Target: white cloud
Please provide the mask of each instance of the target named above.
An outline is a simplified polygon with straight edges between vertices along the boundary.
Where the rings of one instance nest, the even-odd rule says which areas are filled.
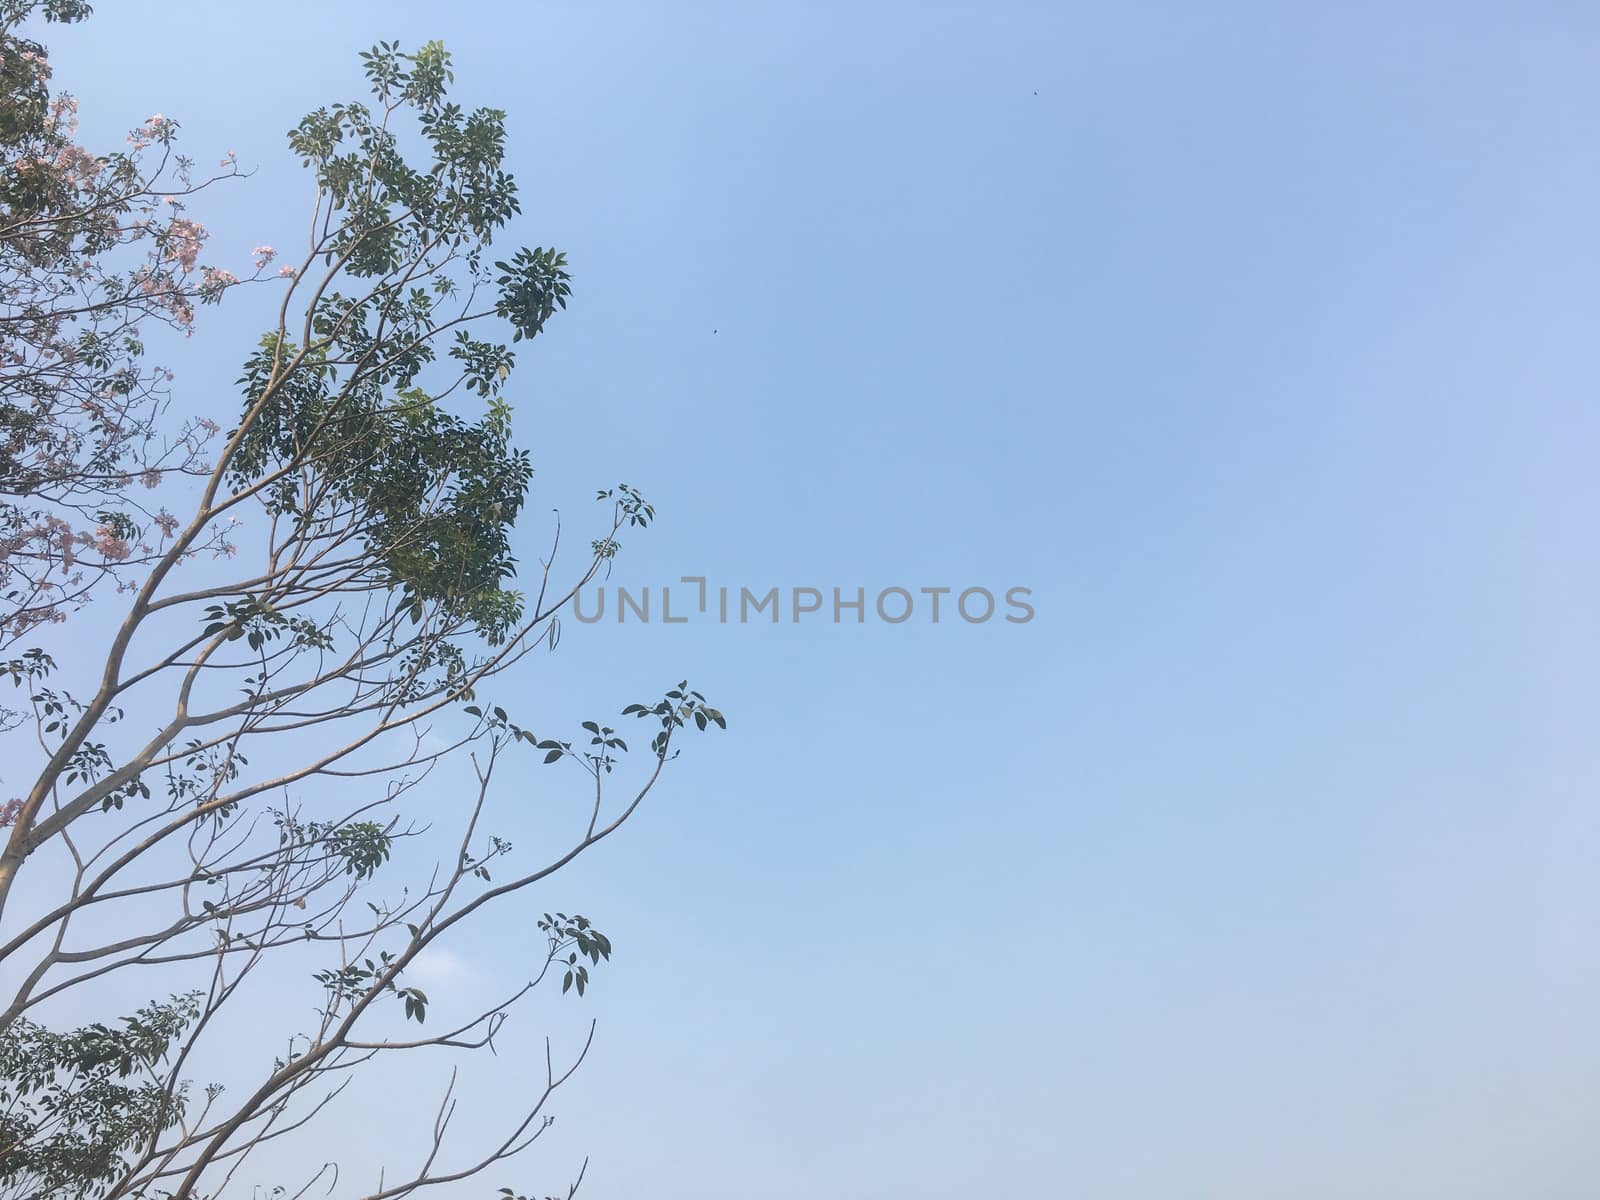
[[[430,947],[419,954],[408,967],[406,973],[409,980],[423,987],[461,986],[474,982],[478,974],[471,964],[454,951],[446,947]]]

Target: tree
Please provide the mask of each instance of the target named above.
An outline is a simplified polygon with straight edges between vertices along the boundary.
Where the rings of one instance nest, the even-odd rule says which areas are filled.
[[[0,861],[0,965],[22,981],[0,1015],[0,1059],[15,1065],[0,1088],[0,1195],[216,1196],[268,1140],[314,1137],[345,1083],[373,1062],[430,1048],[462,1052],[489,1047],[518,1004],[546,979],[580,997],[612,945],[583,915],[538,914],[543,945],[520,987],[488,1010],[448,1016],[405,972],[488,908],[510,905],[628,822],[677,753],[680,733],[726,722],[686,681],[622,711],[651,735],[642,770],[615,801],[610,783],[627,775],[628,741],[614,725],[590,719],[573,735],[538,736],[497,701],[496,681],[539,646],[556,646],[562,609],[616,554],[623,529],[648,527],[655,510],[627,484],[598,492],[607,516],[565,583],[554,581],[560,526],[527,592],[518,590],[511,536],[530,482],[530,457],[512,444],[508,387],[521,349],[569,301],[566,257],[542,246],[492,258],[492,239],[520,209],[515,182],[504,169],[505,113],[453,103],[451,59],[436,42],[410,54],[384,43],[362,56],[374,99],[319,108],[290,131],[290,143],[317,181],[304,252],[286,269],[276,319],[242,367],[239,415],[198,484],[199,498],[151,552],[89,690],[77,696],[55,681],[56,660],[37,648],[8,662],[39,748],[33,784],[18,800]],[[221,1013],[262,980],[264,964],[302,964],[306,957],[307,1028],[285,1029],[278,1055],[262,1044],[260,1077],[243,1089],[193,1088],[187,1073],[217,1035]],[[515,755],[580,774],[569,842],[537,861],[523,862],[491,829],[495,783]],[[545,1058],[545,1085],[501,1135],[463,1160],[450,1158],[454,1083],[441,1102],[423,1153],[359,1194],[383,1199],[476,1174],[525,1150],[548,1126],[547,1099],[577,1065]],[[44,1018],[63,997],[108,995],[162,995],[133,1015],[55,1034]],[[422,820],[406,810],[446,762],[469,763],[474,790],[466,802],[441,797]],[[454,825],[450,853],[429,875],[409,876],[395,850]],[[226,533],[240,511],[259,513],[251,538]],[[195,557],[228,536],[236,557]]]
[[[42,46],[17,32],[25,17],[75,23],[90,12],[82,0],[2,0],[0,12],[0,279],[4,281],[0,334],[0,650],[15,644],[39,624],[58,623],[102,581],[115,581],[157,560],[175,526],[171,515],[150,505],[148,494],[171,475],[205,476],[204,446],[219,428],[207,419],[161,424],[169,402],[170,371],[144,363],[148,332],[157,327],[191,331],[197,305],[215,301],[239,279],[233,273],[198,263],[208,232],[185,212],[188,197],[239,172],[230,155],[213,175],[197,179],[192,162],[176,153],[177,123],[157,113],[129,132],[126,150],[96,156],[76,141],[77,101],[69,94],[50,95],[51,68]],[[262,247],[251,280],[261,280],[273,254]]]

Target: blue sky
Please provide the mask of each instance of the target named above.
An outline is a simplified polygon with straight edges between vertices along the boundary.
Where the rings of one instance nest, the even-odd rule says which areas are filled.
[[[1038,616],[1028,624],[569,626],[560,650],[517,684],[534,722],[600,715],[687,674],[730,715],[729,733],[695,746],[640,822],[538,901],[591,914],[619,948],[588,999],[539,1010],[559,1037],[601,1021],[594,1057],[562,1096],[557,1133],[516,1185],[545,1194],[591,1153],[585,1197],[831,1197],[1576,1199],[1593,1195],[1600,1097],[1597,669],[1600,665],[1597,444],[1600,12],[1583,3],[806,5],[558,3],[208,3],[118,4],[50,40],[59,83],[79,93],[91,145],[157,110],[184,122],[184,143],[203,163],[232,148],[256,176],[204,208],[216,250],[293,242],[309,188],[282,135],[306,108],[362,93],[355,53],[379,38],[446,40],[462,100],[507,108],[525,212],[515,236],[569,252],[575,304],[524,357],[516,421],[538,469],[523,558],[537,557],[550,508],[578,522],[595,488],[626,479],[658,504],[659,526],[625,542],[616,582],[655,587],[692,573],[738,587],[1031,587]],[[232,414],[235,374],[263,314],[243,304],[212,314],[177,366],[183,403]],[[485,925],[437,969],[443,994],[492,990],[525,929]],[[399,1086],[344,1115],[354,1158],[404,1149],[412,1096]],[[527,1039],[474,1078],[486,1114],[525,1088]]]

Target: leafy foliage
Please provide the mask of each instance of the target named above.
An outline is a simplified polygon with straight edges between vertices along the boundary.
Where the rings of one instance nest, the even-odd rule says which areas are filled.
[[[552,955],[557,956],[569,945],[573,948],[567,952],[562,987],[564,993],[574,988],[580,997],[584,994],[589,977],[587,967],[580,962],[580,958],[587,957],[591,965],[597,965],[603,959],[609,961],[612,950],[610,939],[592,927],[588,919],[580,915],[570,916],[563,913],[545,913],[536,926],[546,934],[551,944]]]
[[[97,1023],[66,1033],[53,1033],[28,1019],[19,1019],[0,1032],[0,1190],[18,1196],[103,1196],[118,1178],[126,1156],[182,1119],[188,1102],[184,1084],[165,1079],[160,1069],[200,1012],[197,993],[146,1006],[113,1027]]]

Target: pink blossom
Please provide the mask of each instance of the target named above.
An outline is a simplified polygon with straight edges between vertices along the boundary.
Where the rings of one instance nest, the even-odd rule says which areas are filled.
[[[297,273],[296,268],[286,264],[281,266],[278,273],[279,277],[290,278],[296,277]]]
[[[93,541],[94,548],[105,558],[114,561],[121,561],[127,559],[131,552],[127,542],[120,538],[106,525],[97,526]]]
[[[81,147],[74,144],[63,147],[57,154],[54,164],[63,174],[65,182],[74,187],[80,187],[92,181],[99,173],[100,165],[97,159]]]
[[[51,99],[50,108],[51,120],[59,127],[65,127],[69,135],[76,133],[78,122],[77,117],[78,101],[70,95],[60,95]]]
[[[185,218],[175,218],[170,224],[168,234],[175,259],[182,270],[188,272],[194,269],[201,248],[208,235],[206,230],[196,222]]]

